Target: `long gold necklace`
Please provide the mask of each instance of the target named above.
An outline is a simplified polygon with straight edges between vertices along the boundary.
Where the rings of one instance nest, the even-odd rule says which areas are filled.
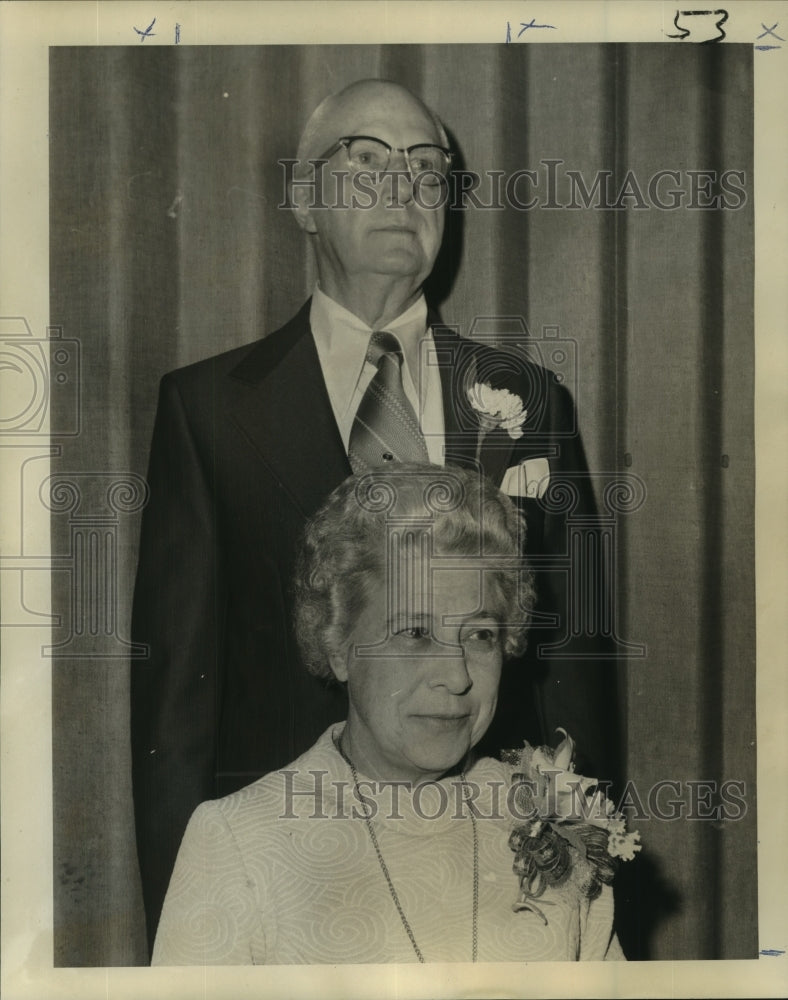
[[[381,850],[371,819],[370,810],[360,793],[356,768],[353,762],[345,752],[338,739],[334,739],[336,748],[351,770],[357,800],[363,803],[363,811],[366,828],[376,854],[380,869],[388,886],[390,894],[403,926],[419,962],[426,963],[404,911]],[[478,908],[479,886],[479,850],[477,825],[472,803],[469,799],[470,790],[464,772],[460,772],[460,778],[463,790],[463,802],[468,802],[473,834],[473,892],[472,915],[472,962],[477,962],[478,946]]]

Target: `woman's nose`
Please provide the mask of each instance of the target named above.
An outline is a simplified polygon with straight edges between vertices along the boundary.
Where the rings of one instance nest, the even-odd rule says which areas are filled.
[[[447,644],[441,644],[435,655],[431,657],[429,683],[432,688],[444,687],[453,694],[458,695],[467,693],[474,684],[467,668],[465,652],[461,645]]]

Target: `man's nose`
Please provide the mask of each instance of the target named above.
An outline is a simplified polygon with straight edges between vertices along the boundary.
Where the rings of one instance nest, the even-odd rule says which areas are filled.
[[[396,207],[408,204],[413,200],[413,181],[405,151],[392,150],[388,167],[386,171],[386,183],[390,186],[391,206]]]
[[[445,687],[451,694],[458,695],[467,693],[472,686],[473,682],[467,667],[465,650],[461,644],[437,644],[434,650],[434,654],[431,658],[429,681],[432,688]]]

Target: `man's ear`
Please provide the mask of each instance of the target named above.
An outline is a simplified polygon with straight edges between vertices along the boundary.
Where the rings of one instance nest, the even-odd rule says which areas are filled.
[[[290,184],[290,199],[291,209],[299,226],[307,233],[315,234],[317,231],[312,210],[313,201],[315,194],[315,185],[311,182],[300,183],[296,180]]]
[[[333,673],[338,681],[343,683],[347,681],[348,677],[347,664],[347,651],[343,653],[333,653],[329,654],[329,664]]]

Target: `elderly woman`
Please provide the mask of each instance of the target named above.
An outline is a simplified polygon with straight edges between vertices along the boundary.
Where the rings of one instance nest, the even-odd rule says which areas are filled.
[[[531,597],[530,581],[521,561],[524,525],[510,500],[477,474],[450,468],[400,466],[344,482],[308,525],[296,583],[298,636],[313,673],[348,685],[348,720],[334,725],[299,760],[227,797],[202,804],[194,813],[183,840],[162,913],[153,956],[154,964],[363,963],[367,962],[576,960],[623,957],[612,931],[611,859],[604,851],[609,809],[596,826],[561,809],[568,790],[555,777],[572,775],[569,764],[546,750],[522,750],[514,766],[472,754],[494,714],[502,660],[522,648]]]

